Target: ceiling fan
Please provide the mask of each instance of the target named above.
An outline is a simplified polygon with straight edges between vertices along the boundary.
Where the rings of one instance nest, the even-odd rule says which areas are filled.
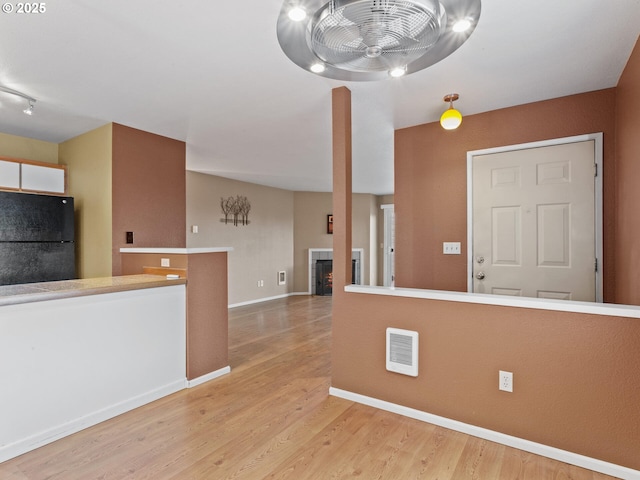
[[[481,8],[480,0],[331,0],[325,4],[320,0],[285,0],[278,19],[277,32],[279,42],[286,55],[297,65],[316,74],[335,79],[356,81],[379,80],[393,76],[400,76],[421,70],[443,59],[452,53],[468,39],[478,22]]]

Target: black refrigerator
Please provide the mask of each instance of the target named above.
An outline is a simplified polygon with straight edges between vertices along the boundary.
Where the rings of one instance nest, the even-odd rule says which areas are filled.
[[[7,285],[71,279],[75,278],[74,208],[73,197],[65,197],[0,191],[0,285]]]

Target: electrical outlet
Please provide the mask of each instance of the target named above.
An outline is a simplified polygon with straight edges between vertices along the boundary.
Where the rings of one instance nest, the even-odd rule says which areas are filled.
[[[459,242],[443,242],[443,254],[450,255],[460,255],[461,253],[461,243]]]
[[[513,392],[513,372],[501,371],[500,369],[499,374],[499,390],[509,392]]]
[[[161,258],[161,267],[170,267],[170,259],[168,258]]]

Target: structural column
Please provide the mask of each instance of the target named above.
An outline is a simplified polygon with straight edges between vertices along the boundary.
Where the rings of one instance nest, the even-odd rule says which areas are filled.
[[[340,296],[344,294],[343,287],[351,283],[352,219],[352,137],[351,114],[351,91],[345,87],[339,87],[332,90],[332,122],[333,146],[333,296]]]

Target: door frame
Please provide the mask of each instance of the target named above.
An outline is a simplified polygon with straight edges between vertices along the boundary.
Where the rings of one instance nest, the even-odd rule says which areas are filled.
[[[383,210],[383,286],[388,287],[394,286],[395,282],[394,278],[395,274],[394,262],[395,248],[394,235],[392,235],[392,231],[395,222],[394,215],[394,204],[384,204],[379,207]]]
[[[603,221],[602,195],[603,185],[603,132],[594,133],[519,144],[472,151],[467,151],[467,291],[473,294],[473,158],[477,156],[498,153],[559,145],[593,140],[595,150],[594,155],[597,173],[594,184],[595,192],[595,247],[596,259],[598,268],[595,274],[596,302],[603,303],[603,286],[602,282],[603,262],[603,243],[602,239]]]

